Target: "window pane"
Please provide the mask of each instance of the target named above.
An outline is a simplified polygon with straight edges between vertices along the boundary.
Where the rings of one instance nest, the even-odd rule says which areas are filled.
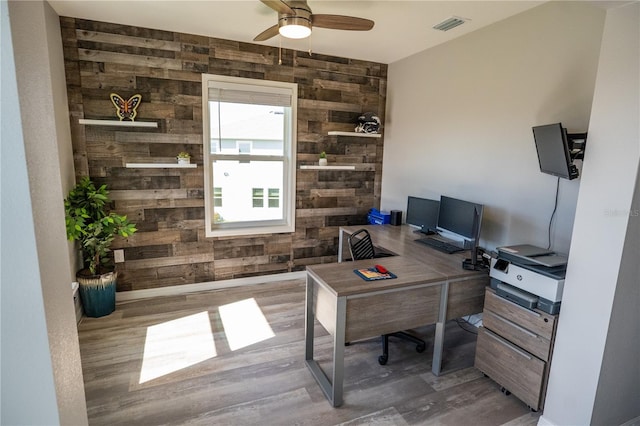
[[[252,192],[253,202],[253,207],[256,208],[260,208],[264,206],[263,196],[264,192],[262,188],[253,188]]]
[[[213,190],[214,206],[217,207],[222,207],[222,188],[218,187],[214,187]]]
[[[285,107],[262,105],[255,105],[210,101],[210,125],[211,153],[230,154],[274,155],[281,156],[284,152],[284,125],[285,109],[290,109]]]
[[[280,206],[280,193],[279,189],[275,188],[269,188],[268,191],[268,207],[271,208],[276,208]]]
[[[283,204],[279,200],[279,194],[283,193],[282,189],[284,180],[284,161],[256,161],[214,160],[212,164],[214,188],[221,188],[221,199],[224,207],[214,206],[214,223],[234,223],[273,220],[284,220]],[[269,188],[268,193],[278,193],[278,205],[268,209],[264,208],[265,185]]]

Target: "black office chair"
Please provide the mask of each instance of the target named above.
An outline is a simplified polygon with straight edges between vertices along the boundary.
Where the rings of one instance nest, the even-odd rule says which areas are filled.
[[[351,234],[348,238],[348,243],[352,259],[353,260],[373,259],[379,257],[385,257],[390,256],[386,253],[376,253],[370,234],[366,229],[361,229]],[[379,365],[385,365],[388,360],[388,339],[390,335],[416,344],[416,351],[421,354],[426,348],[426,343],[422,340],[404,331],[382,335],[383,354],[378,359]]]

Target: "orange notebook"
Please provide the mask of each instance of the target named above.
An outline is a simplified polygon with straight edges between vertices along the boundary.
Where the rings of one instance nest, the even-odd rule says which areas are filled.
[[[355,273],[362,278],[367,281],[379,280],[384,279],[390,279],[397,278],[396,275],[388,271],[386,273],[382,273],[378,272],[376,268],[374,267],[371,268],[355,269],[354,272]]]

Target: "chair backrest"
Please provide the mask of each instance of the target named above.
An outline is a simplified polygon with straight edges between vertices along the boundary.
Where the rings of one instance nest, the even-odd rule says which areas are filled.
[[[352,259],[354,260],[371,259],[375,257],[375,253],[373,243],[369,232],[365,229],[361,229],[348,236],[348,243]]]

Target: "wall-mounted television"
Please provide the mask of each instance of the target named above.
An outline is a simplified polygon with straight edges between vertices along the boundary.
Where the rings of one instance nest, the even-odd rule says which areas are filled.
[[[561,123],[556,123],[532,127],[541,172],[571,180],[577,178],[579,174],[576,166],[572,163],[570,146],[566,130]]]

